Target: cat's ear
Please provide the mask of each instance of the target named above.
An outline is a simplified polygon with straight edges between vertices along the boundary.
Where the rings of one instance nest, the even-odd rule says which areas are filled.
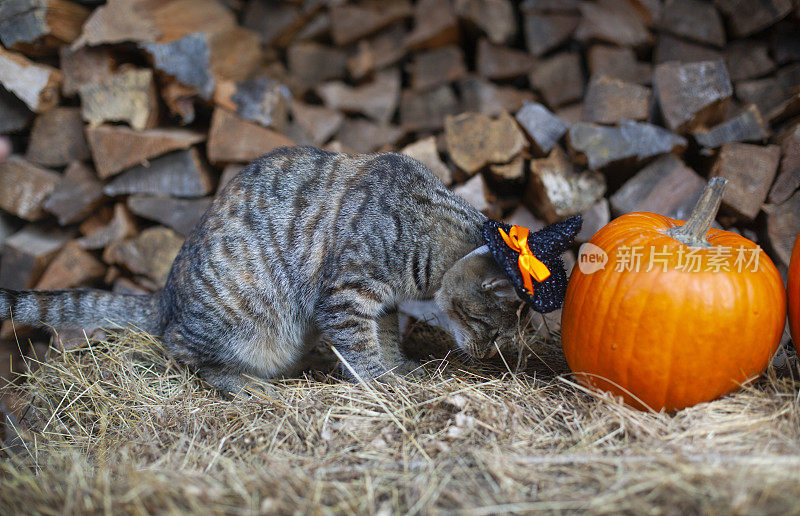
[[[506,278],[494,276],[496,277],[485,278],[481,283],[481,287],[484,291],[491,292],[501,298],[507,298],[516,297],[516,293],[512,285]]]

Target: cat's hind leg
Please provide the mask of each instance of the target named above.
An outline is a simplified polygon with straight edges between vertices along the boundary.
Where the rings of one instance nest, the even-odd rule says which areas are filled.
[[[167,353],[178,362],[195,370],[200,377],[209,385],[225,397],[248,399],[260,393],[270,395],[275,393],[274,388],[264,381],[268,379],[259,375],[249,375],[245,372],[249,369],[243,366],[236,358],[231,345],[222,346],[208,333],[201,342],[187,337],[177,324],[165,330],[162,340]],[[196,335],[191,331],[189,335]],[[228,348],[227,354],[223,351]]]
[[[262,395],[269,396],[274,396],[276,393],[275,389],[268,383],[257,378],[248,376],[240,372],[232,371],[225,367],[204,366],[197,369],[198,375],[207,383],[221,394],[226,397],[234,399],[251,399],[256,398]]]

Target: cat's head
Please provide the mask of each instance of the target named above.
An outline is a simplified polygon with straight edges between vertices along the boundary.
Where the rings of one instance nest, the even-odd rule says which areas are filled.
[[[533,233],[492,220],[485,221],[482,230],[486,244],[460,259],[445,273],[440,290],[436,293],[436,301],[450,318],[458,345],[465,353],[477,358],[491,356],[499,347],[512,341],[519,335],[521,318],[527,319],[526,312],[529,308],[541,313],[548,313],[559,308],[563,301],[567,284],[567,277],[561,257],[570,245],[581,227],[581,218],[576,216],[548,226]],[[526,286],[522,273],[531,274],[530,261],[526,262],[523,271],[520,256],[524,251],[536,258],[547,274],[540,274],[537,280]]]
[[[487,246],[483,246],[457,261],[444,275],[441,287],[436,295],[436,302],[449,318],[459,348],[473,358],[485,358],[493,355],[498,348],[514,340],[519,332],[519,314],[525,315],[527,308],[517,295],[514,289],[493,257]]]

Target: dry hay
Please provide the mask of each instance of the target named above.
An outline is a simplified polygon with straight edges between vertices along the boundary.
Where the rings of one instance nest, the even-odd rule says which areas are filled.
[[[539,347],[550,353],[519,374],[443,361],[427,363],[430,380],[373,388],[345,383],[324,375],[275,382],[275,395],[257,397],[249,402],[223,400],[192,374],[168,360],[148,337],[129,332],[106,342],[67,351],[50,350],[48,360],[32,371],[23,387],[33,402],[21,421],[7,427],[6,447],[0,460],[0,513],[72,514],[76,513],[139,514],[196,512],[206,514],[305,513],[443,513],[486,514],[579,511],[598,513],[800,513],[800,412],[796,364],[780,376],[772,370],[757,384],[731,396],[670,415],[634,411],[610,399],[593,398],[571,382],[555,345]]]

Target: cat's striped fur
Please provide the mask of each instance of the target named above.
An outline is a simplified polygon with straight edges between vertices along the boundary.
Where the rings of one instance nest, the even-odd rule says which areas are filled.
[[[479,358],[494,348],[494,340],[510,336],[516,327],[519,301],[482,243],[481,228],[485,216],[446,188],[424,165],[399,154],[353,155],[336,154],[309,147],[285,147],[272,152],[249,165],[226,186],[183,245],[162,291],[150,296],[125,296],[94,290],[53,291],[0,291],[0,316],[23,323],[86,327],[133,324],[160,337],[166,348],[178,361],[195,367],[213,385],[226,392],[236,392],[245,385],[244,375],[267,378],[283,374],[321,336],[329,341],[362,379],[378,379],[389,372],[406,373],[415,367],[401,355],[398,347],[396,307],[401,300],[433,297],[455,322],[457,340],[464,351]]]

